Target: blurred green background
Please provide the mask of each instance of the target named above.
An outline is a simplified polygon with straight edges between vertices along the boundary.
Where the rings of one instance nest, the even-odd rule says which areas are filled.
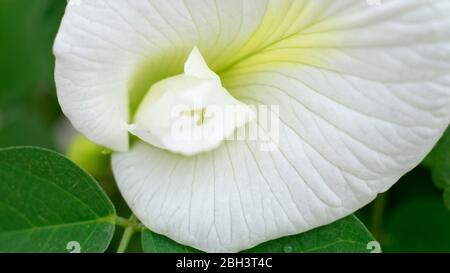
[[[0,0],[0,148],[12,146],[37,146],[49,148],[69,155],[73,160],[93,174],[106,190],[117,207],[118,215],[127,216],[131,213],[118,193],[109,169],[109,154],[101,148],[91,144],[92,149],[86,149],[86,140],[76,135],[62,114],[58,104],[53,76],[54,68],[54,58],[52,54],[52,44],[66,5],[66,0]],[[450,162],[449,155],[450,139],[448,132],[432,153],[423,163],[401,179],[394,187],[371,204],[356,213],[363,221],[381,243],[384,252],[450,252]],[[137,235],[129,248],[129,252],[140,252],[139,239]],[[122,231],[119,228],[110,248],[115,250]],[[86,162],[86,158],[90,158],[90,162]]]

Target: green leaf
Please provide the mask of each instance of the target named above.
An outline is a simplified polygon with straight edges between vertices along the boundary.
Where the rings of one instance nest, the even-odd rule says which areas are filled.
[[[247,253],[301,253],[324,252],[370,252],[367,247],[369,242],[376,241],[367,229],[356,217],[352,215],[329,225],[318,228],[302,234],[290,236],[267,242],[256,247],[245,251]],[[142,243],[143,251],[149,253],[194,253],[199,251],[179,244],[164,236],[155,233],[149,230],[145,230],[142,234]]]
[[[142,238],[141,236],[142,244],[142,248],[144,253],[200,253],[201,251],[190,247],[179,244],[165,236],[158,234],[147,229],[142,232]]]
[[[315,253],[319,252],[324,253],[361,252],[369,252],[367,246],[369,242],[375,241],[374,238],[358,218],[352,215],[329,225],[321,227],[299,235],[290,236],[267,242],[245,252],[254,253],[280,253],[284,252],[301,253]]]
[[[79,243],[81,252],[101,252],[105,251],[113,235],[115,227],[115,211],[112,204],[93,178],[66,158],[54,152],[39,148],[14,148],[0,149],[0,252],[69,252],[71,242]]]
[[[394,207],[386,219],[385,231],[386,235],[383,241],[383,247],[386,252],[450,252],[450,212],[445,209],[440,198],[424,197],[418,197],[405,202],[403,202]]]

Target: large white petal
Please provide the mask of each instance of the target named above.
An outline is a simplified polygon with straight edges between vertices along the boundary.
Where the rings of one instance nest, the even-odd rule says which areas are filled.
[[[449,20],[445,18],[450,9],[448,1],[430,1],[410,0],[384,1],[381,7],[368,6],[366,1],[299,0],[295,1],[207,1],[107,0],[103,1],[74,1],[67,10],[55,46],[58,96],[64,111],[77,129],[99,144],[122,151],[128,148],[127,124],[129,117],[129,93],[142,97],[153,82],[180,72],[190,50],[196,45],[204,52],[209,65],[221,75],[227,88],[238,98],[247,102],[282,105],[282,121],[280,150],[270,153],[262,153],[251,143],[227,143],[214,152],[190,158],[176,156],[140,143],[128,154],[114,156],[114,169],[120,188],[133,210],[147,226],[176,240],[209,251],[236,251],[276,237],[304,231],[333,221],[355,210],[368,202],[379,192],[388,188],[403,174],[418,163],[429,150],[449,122]],[[186,173],[191,173],[192,180],[186,178]]]
[[[261,26],[230,62],[219,70],[225,85],[236,98],[248,103],[273,105],[280,104],[281,124],[280,148],[272,152],[262,152],[254,142],[227,142],[212,152],[191,157],[178,156],[142,143],[136,144],[129,153],[113,155],[113,169],[122,193],[133,210],[146,226],[179,242],[208,251],[238,251],[281,236],[299,233],[334,221],[357,210],[372,200],[377,194],[386,190],[404,174],[419,163],[441,135],[450,120],[450,19],[446,16],[450,11],[450,3],[446,1],[384,1],[381,6],[370,6],[364,1],[293,1],[290,9],[282,9],[275,0],[270,2]]]

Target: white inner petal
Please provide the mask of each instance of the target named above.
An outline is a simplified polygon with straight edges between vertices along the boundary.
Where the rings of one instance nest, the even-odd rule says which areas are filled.
[[[232,136],[236,129],[243,126],[255,118],[255,115],[249,107],[232,97],[226,89],[222,86],[220,77],[209,68],[198,49],[194,48],[185,64],[184,73],[164,80],[153,85],[141,104],[136,114],[134,124],[130,125],[129,131],[144,141],[160,148],[184,155],[193,155],[215,149],[226,139]]]

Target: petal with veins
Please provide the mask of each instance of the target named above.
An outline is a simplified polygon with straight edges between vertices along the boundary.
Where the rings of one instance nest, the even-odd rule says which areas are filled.
[[[383,1],[382,6],[368,6],[366,1],[298,0],[213,1],[205,0],[177,1],[107,0],[69,8],[56,43],[58,93],[63,109],[77,128],[97,143],[124,151],[127,145],[126,129],[120,125],[129,121],[128,98],[142,98],[154,82],[182,73],[184,62],[193,46],[198,46],[212,70],[219,75],[225,88],[237,99],[244,103],[260,105],[280,105],[280,144],[275,151],[261,151],[254,141],[227,141],[213,151],[192,156],[180,156],[141,142],[135,143],[129,152],[113,154],[113,170],[121,191],[133,211],[146,226],[179,242],[207,251],[239,251],[278,237],[299,233],[330,223],[355,211],[368,203],[379,193],[388,189],[404,174],[419,163],[437,141],[450,122],[450,105],[450,5],[449,1],[401,0]],[[146,67],[144,74],[136,76],[136,67]]]

